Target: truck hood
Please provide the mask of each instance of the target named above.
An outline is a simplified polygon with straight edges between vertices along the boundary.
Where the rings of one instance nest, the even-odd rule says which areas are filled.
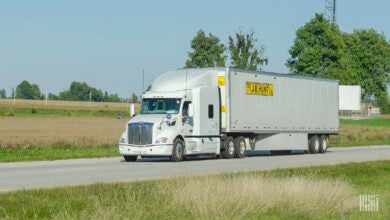
[[[166,121],[167,121],[166,116],[166,114],[144,114],[142,115],[138,115],[135,117],[129,120],[128,123],[136,123],[143,122],[154,123],[155,126],[160,124],[163,120]],[[173,114],[175,115],[172,115],[172,119],[169,121],[173,121],[176,119],[177,115]]]

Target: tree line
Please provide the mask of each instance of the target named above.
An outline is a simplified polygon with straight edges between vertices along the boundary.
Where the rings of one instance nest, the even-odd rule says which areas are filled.
[[[27,99],[41,100],[46,99],[54,100],[77,101],[83,101],[106,102],[119,102],[126,101],[118,96],[118,94],[109,94],[107,91],[103,92],[99,89],[90,86],[84,82],[79,82],[73,81],[70,85],[69,89],[61,92],[57,95],[49,92],[45,98],[46,94],[42,93],[38,85],[36,84],[32,84],[28,81],[24,80],[15,88],[17,89],[12,89],[12,95],[8,98]],[[7,98],[6,92],[3,88],[0,92],[0,98]],[[133,97],[133,100],[137,102],[138,100]]]

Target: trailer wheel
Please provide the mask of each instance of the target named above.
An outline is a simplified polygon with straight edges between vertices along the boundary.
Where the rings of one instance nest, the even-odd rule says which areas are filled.
[[[229,136],[225,141],[225,150],[221,152],[223,158],[228,159],[230,159],[234,157],[235,153],[235,145],[234,140],[233,138]]]
[[[172,153],[172,154],[170,158],[171,161],[174,162],[180,162],[182,161],[184,156],[185,144],[183,140],[179,138],[175,139],[175,140],[173,144]]]
[[[320,135],[319,144],[319,152],[321,153],[325,153],[327,150],[328,146],[328,142],[327,137],[326,135],[322,135],[321,137]]]
[[[244,137],[240,136],[235,139],[235,157],[238,158],[243,158],[245,157],[246,147],[246,143]]]
[[[124,155],[123,156],[126,162],[132,162],[136,161],[138,156]]]
[[[319,138],[317,135],[314,135],[310,138],[309,143],[309,152],[313,154],[315,154],[319,152],[320,143]]]

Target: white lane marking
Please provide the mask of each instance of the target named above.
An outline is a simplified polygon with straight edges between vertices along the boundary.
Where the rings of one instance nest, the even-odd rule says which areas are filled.
[[[93,167],[88,167],[90,168],[86,167],[88,168],[68,168],[58,169],[48,170],[51,172],[55,172],[70,171],[78,171],[89,170],[93,170],[97,168]]]

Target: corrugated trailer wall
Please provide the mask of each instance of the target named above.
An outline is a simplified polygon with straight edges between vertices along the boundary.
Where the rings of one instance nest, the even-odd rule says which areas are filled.
[[[226,95],[227,93],[226,108],[227,132],[286,133],[296,132],[315,133],[337,133],[339,125],[338,118],[338,81],[320,79],[262,72],[239,72],[233,69],[227,73]]]

